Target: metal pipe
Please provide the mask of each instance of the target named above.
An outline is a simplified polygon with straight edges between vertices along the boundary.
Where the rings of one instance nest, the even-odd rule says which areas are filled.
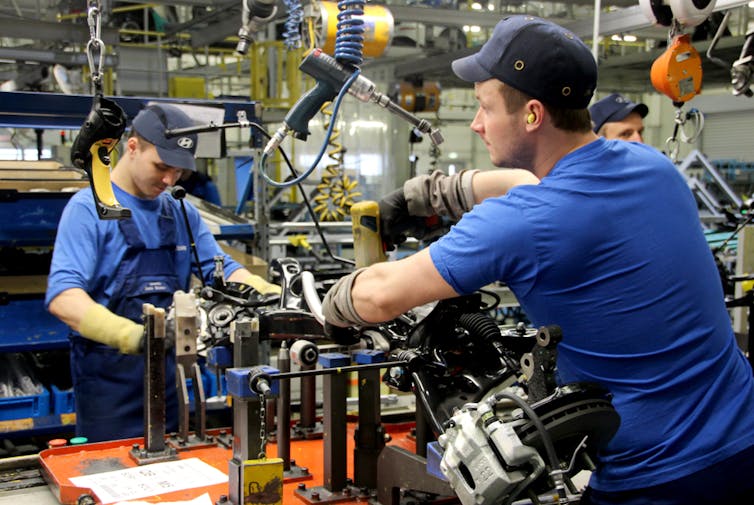
[[[388,361],[380,363],[376,363],[359,365],[352,365],[341,367],[303,370],[274,374],[270,376],[270,380],[276,380],[289,379],[312,376],[325,375],[335,375],[365,370],[386,368],[396,366],[403,366],[408,365],[408,361],[399,360],[395,361]]]
[[[41,463],[39,456],[39,454],[28,455],[9,457],[0,459],[0,470],[11,470],[30,466],[39,467]]]
[[[314,222],[283,222],[281,223],[270,223],[270,229],[285,229],[287,230],[296,229],[306,230],[315,228]],[[352,226],[351,222],[322,222],[318,225],[324,229],[331,228],[338,229],[342,229],[347,231],[351,231]]]
[[[601,10],[601,0],[595,0],[594,5],[594,14],[592,40],[592,51],[595,62],[599,63],[599,30]]]
[[[291,414],[291,394],[289,382],[280,383],[279,390],[279,395],[277,401],[277,451],[278,457],[282,459],[284,469],[289,471],[291,467],[290,456],[290,442],[291,436],[290,432]],[[290,358],[288,348],[285,341],[282,341],[278,356],[278,367],[281,373],[286,373],[290,371]]]
[[[316,424],[316,377],[318,370],[314,369],[315,365],[308,365],[300,370],[298,377],[303,378],[300,382],[300,418],[299,425],[305,429],[313,429]],[[287,376],[294,372],[288,372]]]

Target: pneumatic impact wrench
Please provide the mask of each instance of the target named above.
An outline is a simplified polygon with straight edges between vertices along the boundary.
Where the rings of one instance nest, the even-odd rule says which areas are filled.
[[[325,103],[334,100],[357,69],[349,65],[343,65],[317,47],[307,54],[298,68],[316,80],[316,85],[296,102],[284,118],[284,124],[272,137],[262,153],[267,156],[277,149],[288,134],[300,140],[306,140],[310,133],[308,127],[309,122]],[[348,93],[365,102],[373,102],[406,120],[422,133],[427,134],[435,145],[439,145],[444,140],[439,130],[432,127],[428,121],[418,118],[396,104],[387,96],[377,91],[374,83],[362,75],[358,75],[348,89]]]

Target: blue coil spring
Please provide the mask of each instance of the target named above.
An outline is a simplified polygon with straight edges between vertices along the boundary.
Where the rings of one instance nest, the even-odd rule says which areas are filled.
[[[283,39],[285,47],[289,50],[300,48],[302,44],[301,39],[300,26],[303,21],[303,8],[300,0],[283,0],[288,12],[288,16],[284,24],[284,28]]]
[[[342,64],[350,64],[358,67],[363,61],[364,23],[362,17],[364,13],[364,6],[365,2],[362,0],[339,0],[338,5],[339,11],[334,56],[336,60]]]

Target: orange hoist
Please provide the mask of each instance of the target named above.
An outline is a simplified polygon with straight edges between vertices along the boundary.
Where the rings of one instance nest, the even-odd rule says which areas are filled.
[[[640,0],[640,6],[652,23],[669,27],[668,42],[667,48],[652,64],[650,74],[652,84],[657,91],[669,97],[676,108],[674,133],[665,143],[671,158],[675,161],[679,150],[678,137],[679,131],[686,142],[696,138],[703,123],[701,113],[695,109],[687,113],[683,111],[683,105],[701,93],[703,72],[701,57],[691,43],[691,35],[681,32],[685,28],[695,26],[705,21],[714,8],[715,0]],[[684,126],[691,118],[696,126],[694,135],[686,135],[683,131]]]
[[[689,34],[674,35],[665,52],[653,62],[650,73],[651,81],[655,89],[669,97],[677,107],[679,107],[700,93],[702,84],[702,64],[701,57],[691,43]]]

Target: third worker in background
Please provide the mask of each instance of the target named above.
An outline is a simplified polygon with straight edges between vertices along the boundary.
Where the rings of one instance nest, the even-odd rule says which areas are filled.
[[[597,66],[589,48],[567,29],[540,18],[521,15],[504,18],[478,53],[453,61],[454,74],[473,85],[479,106],[470,128],[484,141],[492,164],[502,170],[466,171],[448,177],[439,172],[407,180],[401,189],[384,198],[379,208],[393,243],[410,216],[442,215],[461,219],[448,233],[423,250],[400,260],[374,264],[343,277],[328,291],[322,306],[328,323],[342,327],[387,321],[428,302],[472,293],[497,280],[511,288],[533,326],[560,325],[564,338],[558,346],[557,366],[560,383],[594,382],[610,390],[622,423],[599,457],[581,504],[671,505],[749,503],[754,493],[754,381],[750,365],[736,343],[718,272],[700,225],[696,202],[683,177],[665,155],[642,143],[609,141],[595,134],[587,107],[597,84]]]
[[[614,93],[594,103],[589,109],[593,124],[593,131],[609,140],[615,139],[628,141],[643,142],[644,125],[643,120],[647,115],[649,111],[648,107],[642,103],[635,103],[618,93]]]

